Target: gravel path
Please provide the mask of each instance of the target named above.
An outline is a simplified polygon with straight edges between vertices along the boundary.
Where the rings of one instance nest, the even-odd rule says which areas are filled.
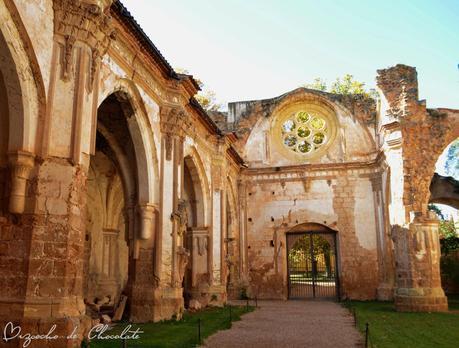
[[[243,347],[287,347],[291,348],[300,347],[325,347],[342,348],[362,346],[362,338],[353,325],[353,319],[349,312],[338,304],[333,302],[319,301],[258,301],[259,308],[254,311],[243,316],[241,321],[235,322],[230,330],[221,331],[208,338],[205,342],[204,347],[230,348]]]

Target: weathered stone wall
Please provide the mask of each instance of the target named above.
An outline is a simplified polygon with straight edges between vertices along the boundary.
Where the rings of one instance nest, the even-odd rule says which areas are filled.
[[[71,166],[64,161],[54,159],[45,161],[33,171],[26,197],[26,212],[19,216],[9,214],[1,218],[2,224],[0,263],[3,270],[0,291],[0,321],[2,325],[9,321],[22,324],[22,328],[28,332],[39,332],[49,329],[53,324],[57,324],[56,334],[63,335],[73,326],[80,325],[81,331],[84,326],[84,306],[82,297],[84,242],[84,210],[86,195],[86,174],[81,168]],[[63,344],[61,340],[56,344]]]
[[[420,312],[428,312],[447,311],[448,307],[447,300],[441,285],[440,268],[440,248],[438,234],[438,222],[434,215],[433,220],[428,221],[424,219],[415,221],[406,228],[398,226],[394,226],[393,231],[393,238],[395,242],[395,252],[397,263],[396,272],[397,286],[395,290],[395,303],[397,311]]]
[[[423,295],[414,300],[399,290],[397,301],[408,310],[432,308],[445,309],[437,274],[435,240],[423,249],[428,257],[416,262],[419,251],[407,231],[410,215],[423,216],[428,200],[428,188],[439,153],[458,135],[459,111],[446,109],[429,110],[417,98],[416,72],[411,67],[399,66],[381,71],[377,82],[382,92],[381,106],[360,96],[342,96],[300,89],[273,99],[229,104],[229,113],[218,118],[226,131],[234,130],[236,134],[222,133],[193,99],[198,87],[192,77],[175,73],[156,48],[151,45],[119,2],[83,0],[0,1],[0,103],[0,285],[0,323],[12,320],[23,325],[24,332],[43,333],[56,322],[59,334],[70,333],[78,323],[82,331],[88,325],[83,302],[85,274],[98,274],[99,262],[85,248],[86,233],[107,227],[127,230],[129,260],[120,268],[129,275],[118,279],[130,297],[130,318],[134,321],[156,321],[181,316],[184,303],[182,281],[187,268],[195,266],[195,290],[205,293],[201,304],[223,305],[230,291],[235,298],[245,286],[253,296],[285,299],[287,292],[285,234],[299,224],[316,223],[337,231],[341,296],[361,299],[390,298],[394,281],[394,266],[389,224],[400,226],[404,235],[394,238],[397,261],[397,289],[435,289],[437,296]],[[330,142],[320,155],[305,160],[282,154],[271,132],[279,115],[295,105],[311,105],[329,114]],[[103,225],[94,215],[86,225],[88,167],[96,154],[97,131],[104,133],[123,187],[124,199]],[[189,198],[184,191],[185,157],[194,162],[193,177],[202,192],[199,204],[203,212],[193,220],[192,243],[184,243],[188,236],[183,200]],[[109,109],[107,115],[118,114],[117,122],[98,122],[100,105],[107,99],[116,98],[122,111]],[[103,209],[93,201],[88,206],[93,214]],[[90,192],[103,185],[89,181]],[[436,229],[419,227],[425,235]],[[428,298],[428,307],[416,307]],[[77,340],[57,344],[79,345]],[[117,247],[123,248],[120,232]],[[95,238],[93,248],[99,248]]]
[[[309,166],[302,169],[290,170],[286,169],[272,170],[260,173],[256,169],[248,170],[244,176],[247,193],[245,197],[247,220],[247,243],[249,288],[251,295],[261,298],[287,298],[287,274],[286,233],[296,226],[307,223],[315,223],[327,226],[337,232],[338,248],[338,263],[342,298],[371,299],[376,298],[376,290],[379,285],[377,243],[373,189],[369,178],[374,170],[361,168],[351,169],[338,166],[318,169]],[[368,272],[369,267],[376,272]]]
[[[9,0],[0,4],[2,27],[0,38],[1,101],[0,184],[0,268],[4,270],[0,295],[0,320],[12,320],[24,324],[23,329],[35,333],[43,332],[49,323],[56,323],[62,332],[70,333],[75,325],[85,322],[84,293],[89,296],[100,296],[105,274],[100,232],[107,234],[118,231],[117,248],[123,259],[117,265],[115,297],[124,289],[129,297],[129,317],[134,321],[162,320],[181,316],[183,309],[183,291],[181,279],[188,255],[200,259],[200,267],[207,278],[196,281],[207,286],[207,302],[220,306],[226,301],[227,239],[226,198],[228,177],[236,186],[240,162],[237,154],[228,152],[234,138],[223,134],[193,99],[198,87],[190,76],[177,74],[138,29],[120,3],[109,1],[41,1],[32,3]],[[184,158],[192,152],[197,159],[204,211],[202,219],[198,221],[207,241],[185,251],[179,204],[182,198]],[[97,132],[104,136],[114,167],[98,170],[106,179],[89,174],[90,202],[86,206],[86,177],[95,157]],[[106,99],[118,100],[122,115],[110,105],[107,114],[113,119],[120,116],[126,122],[100,122],[99,110]],[[233,225],[238,226],[238,213],[232,213]],[[90,211],[88,224],[84,215],[87,207]],[[232,228],[232,234],[238,234],[238,229]],[[237,193],[231,199],[237,201]]]
[[[341,96],[300,88],[276,98],[258,101],[229,103],[229,109],[228,120],[235,120],[228,126],[233,128],[239,138],[236,145],[245,161],[252,167],[271,167],[305,163],[291,158],[280,153],[273,132],[278,116],[282,115],[283,111],[294,105],[305,105],[324,109],[333,115],[329,126],[336,128],[336,137],[323,156],[308,159],[306,163],[333,163],[371,160],[377,150],[375,139],[375,119],[376,109],[373,101],[357,97],[353,99],[349,96]]]
[[[435,165],[444,149],[455,139],[459,136],[459,114],[456,110],[440,109],[427,109],[425,100],[418,100],[418,85],[416,69],[405,65],[398,65],[394,67],[378,71],[377,84],[382,93],[382,103],[381,116],[382,124],[386,129],[386,142],[391,134],[398,132],[403,156],[397,160],[402,163],[403,171],[402,175],[404,184],[403,191],[403,205],[405,209],[405,219],[402,223],[410,221],[410,212],[419,212],[423,214],[427,213],[427,206],[430,196],[429,187],[435,171]],[[400,193],[401,190],[394,190],[394,193]]]
[[[89,168],[88,178],[87,218],[85,239],[88,251],[86,257],[87,268],[85,274],[85,298],[92,301],[96,298],[100,299],[110,295],[111,301],[117,301],[122,291],[124,291],[128,280],[128,263],[129,255],[128,244],[129,238],[125,224],[124,213],[125,209],[124,196],[121,179],[119,173],[111,160],[101,152],[97,151]]]
[[[427,207],[430,196],[429,188],[434,175],[436,162],[446,146],[459,136],[459,115],[456,110],[441,109],[435,110],[427,109],[425,100],[418,100],[418,85],[416,69],[405,65],[396,66],[378,71],[377,85],[381,93],[381,107],[379,121],[381,128],[381,143],[390,169],[391,185],[390,199],[392,208],[390,212],[391,233],[395,248],[396,274],[395,302],[398,310],[405,311],[443,311],[447,309],[447,303],[441,285],[439,265],[440,252],[437,223],[429,216]]]
[[[381,179],[382,171],[378,164],[375,125],[376,108],[373,101],[360,97],[341,96],[303,89],[299,89],[273,99],[230,104],[228,118],[239,137],[237,145],[249,168],[243,171],[244,197],[241,206],[245,214],[244,231],[247,240],[242,241],[247,254],[247,272],[250,294],[262,298],[287,298],[287,272],[286,233],[295,226],[307,223],[318,223],[337,231],[339,276],[342,297],[360,299],[374,299],[382,278],[379,274],[381,248],[378,249],[380,225],[384,230],[385,222],[375,207],[373,177]],[[278,119],[285,111],[292,112],[308,107],[319,112],[328,113],[329,141],[325,153],[303,158],[280,151],[283,145],[275,136],[275,127],[279,127]],[[370,268],[377,271],[368,272]]]

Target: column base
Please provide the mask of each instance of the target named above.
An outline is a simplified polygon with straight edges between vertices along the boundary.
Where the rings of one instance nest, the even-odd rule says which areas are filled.
[[[448,311],[448,304],[446,296],[441,288],[415,288],[407,289],[409,288],[400,289],[396,289],[395,299],[395,307],[397,311],[404,312],[444,312]]]
[[[133,286],[130,290],[130,299],[128,299],[129,305],[129,320],[134,323],[144,323],[148,322],[155,321],[155,306],[156,308],[155,299],[155,289],[142,286]]]
[[[377,297],[378,301],[392,301],[394,298],[394,287],[391,285],[383,283],[377,289]]]
[[[240,300],[241,298],[241,288],[232,284],[232,285],[229,286],[227,290],[227,298],[230,300]]]
[[[167,287],[165,288],[148,289],[146,288],[133,288],[130,308],[130,321],[135,323],[156,322],[164,320],[176,319],[178,320],[182,318],[184,310],[183,288],[177,288]]]
[[[209,292],[210,300],[207,306],[222,307],[227,303],[227,295],[226,286],[224,285],[213,285],[209,288]]]

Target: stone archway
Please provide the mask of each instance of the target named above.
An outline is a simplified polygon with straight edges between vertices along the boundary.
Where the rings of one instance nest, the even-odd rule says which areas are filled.
[[[240,241],[238,230],[238,225],[237,204],[236,197],[231,179],[228,176],[227,180],[226,191],[226,230],[227,235],[225,241],[226,257],[225,257],[227,269],[226,282],[228,297],[235,298],[239,298],[238,289],[240,278],[240,255],[239,251]]]
[[[133,257],[134,239],[133,232],[128,229],[135,224],[135,216],[132,212],[138,199],[137,186],[137,167],[134,146],[129,133],[126,114],[129,110],[129,105],[123,97],[113,93],[103,101],[98,110],[96,143],[93,156],[91,156],[87,182],[87,199],[85,253],[85,267],[84,290],[85,302],[91,303],[106,297],[110,298],[110,305],[116,306],[122,293],[127,293],[128,265]],[[124,214],[130,210],[131,214]]]
[[[0,213],[4,214],[8,211],[12,213],[23,213],[25,208],[26,182],[34,163],[35,154],[40,153],[41,129],[41,121],[44,115],[46,101],[43,82],[36,58],[31,46],[29,38],[13,1],[8,0],[0,3],[0,20],[2,24],[0,31],[0,139],[0,201]],[[9,180],[10,193],[6,194],[4,187],[6,186]],[[7,172],[7,166],[11,169],[9,176]]]
[[[184,281],[184,291],[185,307],[189,307],[194,308],[206,305],[209,300],[208,296],[209,286],[209,257],[208,252],[209,238],[206,212],[208,207],[208,203],[207,199],[208,195],[205,175],[201,169],[199,160],[194,152],[184,158],[184,180],[182,197],[187,211],[187,233],[184,245],[190,252],[190,257],[185,274]]]
[[[154,300],[153,291],[157,284],[154,272],[154,264],[150,261],[154,259],[155,207],[150,201],[154,196],[147,166],[146,154],[153,150],[143,145],[140,129],[131,100],[126,93],[119,91],[108,96],[98,108],[94,153],[91,157],[88,176],[86,237],[85,250],[85,295],[90,302],[97,298],[109,296],[112,304],[116,306],[123,292],[129,299],[129,318],[137,322],[154,320]],[[147,291],[151,296],[144,296]]]
[[[435,172],[430,184],[429,210],[435,211],[439,220],[438,232],[440,240],[440,269],[441,285],[446,295],[456,294],[459,290],[459,282],[456,276],[457,271],[459,268],[459,250],[455,246],[457,239],[459,216],[459,137],[447,146],[439,157],[435,167]]]
[[[447,177],[435,173],[432,179],[430,186],[430,191],[431,195],[430,198],[429,203],[435,203],[448,205],[456,209],[459,209],[459,181],[454,178],[449,176]]]
[[[11,321],[19,323],[25,320],[32,323],[39,318],[46,320],[41,313],[40,309],[49,305],[48,299],[35,299],[43,294],[36,285],[40,282],[41,274],[37,271],[37,261],[33,259],[34,242],[41,239],[42,235],[37,236],[40,223],[32,223],[31,213],[36,207],[35,192],[28,191],[27,183],[35,163],[35,154],[40,152],[40,127],[46,101],[41,74],[28,36],[18,11],[12,0],[0,1],[0,171],[0,231],[15,231],[15,233],[2,233],[0,239],[3,248],[0,254],[0,265],[8,265],[8,271],[0,274],[0,323]],[[71,289],[66,293],[70,299],[73,295]],[[30,290],[34,280],[35,291]],[[55,313],[61,311],[56,308]],[[54,303],[59,303],[59,298]],[[30,214],[21,215],[25,212]]]
[[[435,165],[435,172],[431,178],[429,190],[430,195],[429,199],[429,203],[437,203],[451,206],[452,208],[459,209],[459,178],[457,169],[459,159],[457,159],[457,155],[459,143],[459,137],[457,137],[449,143],[437,157],[437,161]],[[444,171],[446,170],[446,161],[449,161],[450,168],[448,172]],[[444,168],[438,166],[441,165],[445,166]],[[437,173],[438,170],[441,174]]]
[[[288,291],[288,298],[292,299],[297,298],[321,298],[340,299],[340,294],[338,263],[337,232],[323,225],[315,223],[304,223],[294,227],[286,232],[287,281]]]
[[[104,94],[104,100],[112,95],[116,95],[124,101],[124,105],[129,105],[129,107],[124,107],[123,110],[126,114],[128,128],[135,150],[135,158],[138,168],[138,180],[139,202],[144,203],[150,202],[154,204],[159,204],[159,169],[157,152],[154,137],[146,108],[143,102],[140,92],[134,83],[130,80],[122,78],[116,81],[113,87],[109,89],[110,92]]]

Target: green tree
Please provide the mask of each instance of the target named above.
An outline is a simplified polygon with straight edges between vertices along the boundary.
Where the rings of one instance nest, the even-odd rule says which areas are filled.
[[[316,90],[323,91],[327,91],[327,86],[324,80],[320,78],[315,78],[312,83],[307,84],[303,85],[303,87]]]
[[[455,223],[453,219],[449,220],[446,220],[440,208],[433,204],[429,204],[428,209],[436,213],[439,219],[439,234],[441,241],[441,249],[443,254],[447,254],[451,251],[458,250],[459,248],[459,239],[457,235]]]
[[[327,92],[344,95],[362,95],[369,98],[377,99],[378,97],[376,90],[372,89],[367,90],[365,87],[365,83],[358,81],[354,79],[353,75],[347,74],[342,78],[338,78],[333,82],[329,88],[324,80],[320,78],[315,78],[312,83],[305,84],[303,87],[317,90]]]
[[[428,210],[435,212],[440,220],[445,220],[445,218],[440,208],[434,204],[429,204],[428,206]]]
[[[365,87],[364,89],[365,83],[354,80],[353,76],[347,73],[342,79],[338,78],[336,80],[331,86],[330,91],[331,93],[347,95],[354,94],[365,94],[366,92]]]
[[[202,107],[207,111],[216,111],[221,110],[222,104],[217,101],[216,93],[212,90],[207,87],[199,78],[194,78],[201,90],[195,96],[195,98]],[[189,74],[188,70],[181,68],[176,68],[175,70],[177,73],[190,75]]]
[[[210,111],[217,111],[221,109],[222,105],[218,102],[216,97],[216,93],[212,90],[205,88],[205,89],[199,92],[195,97],[195,98],[205,110]]]

